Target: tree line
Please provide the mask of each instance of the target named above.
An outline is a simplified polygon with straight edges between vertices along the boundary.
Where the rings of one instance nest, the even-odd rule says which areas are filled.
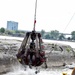
[[[25,36],[25,31],[19,30],[8,30],[2,27],[1,29],[0,27],[0,35],[12,36],[23,37]]]
[[[75,38],[75,31],[73,31],[71,32],[71,36],[70,37],[66,37],[66,34],[65,36],[62,32],[61,34],[58,30],[53,30],[49,32],[45,32],[45,30],[41,30],[40,32],[43,39],[57,40],[71,40],[69,41],[73,40],[74,42]],[[7,35],[13,36],[24,37],[26,32],[28,31],[16,30],[12,31],[14,30],[8,30],[2,27],[1,29],[0,27],[0,35],[5,35],[9,36]]]
[[[45,32],[45,30],[41,30],[41,34],[43,39],[58,40],[68,40],[72,41],[70,40],[74,41],[75,39],[75,31],[72,31],[70,37],[65,37],[67,36],[63,34],[65,33],[61,33],[57,30],[53,30],[49,32]]]

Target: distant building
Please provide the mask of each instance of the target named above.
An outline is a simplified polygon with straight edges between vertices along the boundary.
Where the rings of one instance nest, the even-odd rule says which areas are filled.
[[[7,30],[18,30],[18,22],[11,21],[7,21]]]

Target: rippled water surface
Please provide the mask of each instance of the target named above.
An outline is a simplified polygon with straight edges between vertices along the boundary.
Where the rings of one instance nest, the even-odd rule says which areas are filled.
[[[18,66],[15,66],[14,68],[13,66],[11,72],[9,72],[6,74],[3,75],[63,75],[63,73],[67,73],[67,75],[71,75],[72,70],[68,69],[56,70],[58,69],[54,70],[52,70],[46,69],[48,70],[43,69],[39,70],[41,71],[36,74],[35,73],[36,70],[35,69],[31,69],[27,68],[26,72],[22,67]]]

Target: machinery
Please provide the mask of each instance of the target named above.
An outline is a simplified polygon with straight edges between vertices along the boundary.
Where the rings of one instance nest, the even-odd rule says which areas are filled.
[[[20,48],[19,49],[17,56],[17,58],[22,65],[29,65],[29,66],[31,69],[33,65],[35,67],[40,66],[44,63],[45,63],[45,68],[47,68],[46,59],[45,55],[45,51],[43,51],[42,44],[41,34],[34,31],[30,32],[27,32],[25,37],[22,43]]]
[[[27,32],[25,38],[24,36],[24,40],[23,40],[18,52],[17,56],[16,54],[18,60],[21,64],[25,66],[26,65],[28,65],[31,69],[33,65],[35,67],[40,66],[44,63],[45,64],[45,68],[47,68],[46,59],[45,55],[45,51],[43,51],[42,44],[41,34],[35,31],[36,17],[36,10],[37,4],[37,0],[36,0],[36,4],[34,5],[36,5],[35,10],[34,23],[34,27],[32,31],[31,32]]]

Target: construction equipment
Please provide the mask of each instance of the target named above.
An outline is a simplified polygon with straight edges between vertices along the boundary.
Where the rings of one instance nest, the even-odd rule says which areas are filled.
[[[42,50],[42,44],[41,46],[42,42],[41,39],[42,41],[41,36],[41,34],[34,31],[30,32],[27,32],[25,37],[22,43],[20,48],[19,49],[17,56],[18,59],[21,64],[25,65],[29,65],[30,68],[33,68],[30,66],[36,66],[34,67],[42,65],[43,63],[47,64],[46,63],[45,51]],[[44,66],[47,67],[47,66],[48,65]]]
[[[17,56],[16,54],[18,60],[21,64],[25,66],[26,65],[28,65],[31,69],[33,65],[34,67],[41,66],[44,62],[45,64],[45,68],[47,68],[46,59],[45,55],[45,51],[43,51],[42,44],[41,34],[35,31],[36,17],[36,10],[37,4],[37,0],[36,0],[36,4],[34,5],[36,5],[35,10],[34,23],[34,27],[32,31],[31,32],[27,32],[25,38],[24,36],[24,40],[23,40],[18,52]]]

